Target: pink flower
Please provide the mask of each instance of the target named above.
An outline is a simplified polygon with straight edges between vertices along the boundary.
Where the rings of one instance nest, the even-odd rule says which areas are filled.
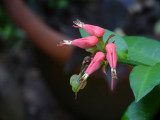
[[[74,24],[75,24],[78,26],[72,25],[76,28],[82,28],[90,35],[97,36],[98,37],[102,37],[104,35],[105,31],[103,28],[97,26],[86,24],[85,24],[79,20],[75,21],[74,20]]]
[[[93,59],[87,68],[85,73],[89,75],[90,75],[98,69],[100,68],[98,67],[100,67],[102,62],[105,58],[105,54],[102,52],[97,52]]]
[[[76,46],[81,48],[86,49],[90,48],[94,46],[98,43],[98,38],[94,36],[90,36],[88,37],[76,39],[71,41],[72,40],[63,40],[56,46],[62,46],[71,45]]]
[[[80,88],[81,88],[83,84],[89,76],[90,75],[94,72],[99,69],[102,63],[105,58],[105,54],[102,52],[97,52],[93,59],[87,68],[84,75],[82,77],[83,80],[79,88],[77,89],[80,90]]]
[[[105,48],[106,48],[107,56],[106,56],[111,68],[112,77],[111,88],[113,91],[114,78],[117,78],[116,71],[117,60],[118,58],[116,52],[116,45],[113,43],[115,42],[111,43],[108,43]]]

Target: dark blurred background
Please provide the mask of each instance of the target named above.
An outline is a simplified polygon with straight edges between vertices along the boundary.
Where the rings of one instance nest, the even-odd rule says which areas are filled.
[[[90,24],[97,25],[116,32],[121,35],[135,35],[144,36],[158,40],[160,40],[160,0],[24,0],[4,0],[0,2],[0,120],[119,120],[127,107],[134,98],[128,82],[128,77],[130,69],[125,65],[119,64],[117,68],[119,78],[115,87],[115,91],[111,92],[109,87],[110,73],[110,68],[107,68],[108,77],[106,78],[99,70],[89,78],[86,88],[78,93],[78,99],[74,101],[74,94],[69,83],[69,80],[71,75],[79,72],[82,61],[85,56],[90,54],[79,48],[57,48],[56,44],[64,38],[70,38],[72,39],[80,37],[79,31],[72,27],[72,21],[79,19],[84,22]],[[159,117],[158,112],[154,119]]]

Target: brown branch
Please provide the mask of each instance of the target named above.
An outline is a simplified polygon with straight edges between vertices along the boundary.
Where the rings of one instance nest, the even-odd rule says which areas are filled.
[[[20,28],[24,30],[28,36],[32,41],[34,43],[38,46],[44,51],[51,56],[58,60],[63,61],[61,62],[66,62],[73,48],[71,47],[57,47],[57,43],[61,40],[66,39],[71,39],[66,36],[61,34],[56,31],[51,29],[42,22],[39,18],[34,15],[28,7],[24,4],[22,0],[4,0],[4,3],[8,11],[13,19],[17,24]]]

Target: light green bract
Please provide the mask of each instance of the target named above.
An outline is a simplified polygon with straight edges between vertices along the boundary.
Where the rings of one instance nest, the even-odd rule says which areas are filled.
[[[78,75],[75,74],[71,76],[70,80],[70,84],[72,87],[72,91],[76,93],[77,91],[78,93],[78,89],[82,82],[78,79],[82,76]],[[87,82],[86,80],[81,88],[82,89],[84,89],[85,85],[86,87]]]

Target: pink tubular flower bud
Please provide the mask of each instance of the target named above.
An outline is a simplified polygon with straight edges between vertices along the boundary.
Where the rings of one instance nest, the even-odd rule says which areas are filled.
[[[111,68],[112,79],[111,86],[112,91],[113,90],[113,86],[114,78],[117,78],[116,71],[117,60],[118,58],[116,52],[116,45],[113,43],[115,42],[111,43],[108,43],[105,48],[106,48],[107,56],[106,56]]]
[[[83,84],[89,76],[90,75],[94,72],[99,69],[102,63],[105,58],[105,54],[102,52],[97,52],[93,59],[87,68],[85,73],[82,77],[83,80],[79,88],[77,89],[80,90],[80,88],[81,88]]]
[[[105,58],[105,54],[102,52],[97,52],[93,59],[86,70],[86,72],[85,73],[89,75],[96,71],[96,70],[100,68],[102,62]]]
[[[72,40],[63,40],[56,46],[62,46],[71,45],[76,46],[81,48],[86,49],[90,48],[94,46],[98,43],[98,38],[94,36],[90,36],[88,37],[76,39],[71,41]]]
[[[117,58],[116,49],[116,45],[113,43],[108,43],[105,48],[106,48],[107,55],[107,59],[109,63],[111,68],[115,69],[117,64]]]
[[[79,20],[72,22],[78,26],[76,26],[74,25],[75,28],[82,28],[90,35],[97,36],[98,37],[102,37],[104,35],[105,31],[103,28],[97,26],[86,24],[85,24]]]

